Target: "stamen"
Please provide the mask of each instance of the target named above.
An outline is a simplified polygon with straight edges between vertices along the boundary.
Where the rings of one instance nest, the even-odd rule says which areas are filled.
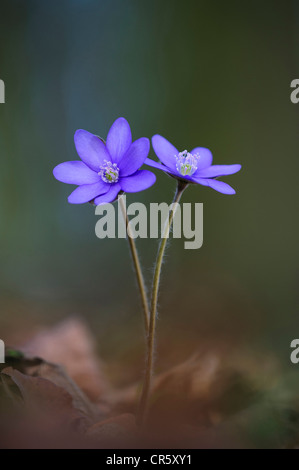
[[[184,176],[189,176],[193,174],[194,174],[197,169],[198,165],[198,161],[200,157],[198,154],[192,154],[187,151],[187,150],[183,150],[185,151],[181,152],[177,155],[175,155],[176,161],[176,169]]]
[[[104,160],[104,163],[100,168],[101,171],[98,173],[101,177],[104,182],[109,183],[114,183],[118,182],[119,178],[119,169],[115,163],[113,164],[109,161]]]

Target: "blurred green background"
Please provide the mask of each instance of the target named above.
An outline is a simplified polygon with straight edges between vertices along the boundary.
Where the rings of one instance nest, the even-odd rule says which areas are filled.
[[[223,347],[275,355],[283,366],[290,369],[290,341],[299,336],[298,305],[298,143],[299,108],[290,101],[290,82],[299,76],[299,2],[271,0],[244,2],[154,0],[141,2],[136,0],[2,0],[0,19],[0,77],[6,84],[6,103],[0,106],[0,219],[0,282],[1,296],[0,337],[6,341],[17,342],[43,325],[51,325],[73,314],[81,315],[95,332],[102,357],[112,364],[135,359],[142,368],[143,358],[142,316],[126,240],[98,240],[93,232],[97,218],[91,205],[72,206],[66,200],[73,187],[55,181],[52,168],[62,161],[77,159],[72,137],[77,128],[83,128],[105,137],[113,121],[122,115],[131,123],[134,138],[161,133],[181,150],[202,146],[211,148],[216,164],[242,163],[243,169],[239,174],[225,178],[237,191],[237,196],[225,196],[201,186],[189,188],[182,202],[204,202],[204,246],[198,251],[183,250],[183,240],[174,240],[168,248],[161,289],[158,328],[159,368],[184,358],[201,348]],[[127,197],[128,203],[137,200],[146,203],[172,200],[175,184],[173,180],[157,172],[157,184],[147,191]],[[149,284],[151,279],[157,240],[139,240],[138,244]],[[132,378],[127,369],[122,380],[129,382]]]

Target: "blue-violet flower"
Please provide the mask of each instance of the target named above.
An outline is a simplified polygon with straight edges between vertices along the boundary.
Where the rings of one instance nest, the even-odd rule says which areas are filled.
[[[97,136],[85,130],[77,130],[74,137],[76,150],[82,161],[71,161],[62,163],[55,167],[53,171],[54,177],[61,182],[78,185],[68,198],[69,203],[80,204],[93,201],[97,205],[113,202],[120,192],[134,193],[147,189],[155,183],[156,177],[150,170],[138,170],[143,164],[148,155],[150,147],[149,139],[142,137],[132,143],[131,129],[125,118],[118,118],[113,124],[110,129],[105,143]]]
[[[185,181],[187,183],[199,184],[213,188],[215,190],[224,194],[235,194],[235,190],[226,183],[216,180],[215,178],[236,173],[241,169],[241,164],[225,165],[212,165],[212,154],[209,149],[200,147],[195,148],[189,152],[186,150],[179,152],[170,142],[160,135],[156,135],[152,137],[152,144],[155,152],[161,163],[159,163],[147,158],[144,162],[149,166],[160,169],[177,179]]]

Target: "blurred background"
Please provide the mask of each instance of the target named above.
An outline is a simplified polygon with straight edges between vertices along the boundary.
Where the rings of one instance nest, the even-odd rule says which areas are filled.
[[[241,173],[223,179],[237,190],[236,196],[226,196],[202,186],[188,188],[182,202],[204,202],[204,245],[199,251],[184,250],[183,240],[172,240],[168,248],[161,287],[158,328],[158,370],[163,370],[200,350],[230,350],[237,354],[274,357],[285,370],[297,368],[289,360],[291,340],[299,336],[298,305],[298,144],[299,106],[290,102],[290,82],[299,76],[299,9],[296,0],[253,2],[192,0],[139,1],[135,0],[2,0],[0,19],[0,77],[6,84],[6,103],[0,106],[0,286],[1,292],[0,337],[9,345],[19,344],[44,326],[53,325],[73,315],[83,318],[96,336],[98,352],[108,365],[109,374],[116,383],[123,384],[139,379],[143,364],[143,328],[140,303],[126,240],[98,240],[94,230],[97,218],[91,205],[71,206],[66,199],[74,187],[57,182],[52,175],[53,166],[64,161],[77,159],[73,138],[76,129],[81,128],[105,137],[116,117],[125,116],[130,123],[134,139],[161,133],[180,149],[204,146],[212,150],[215,164],[242,163]],[[176,182],[157,171],[157,184],[145,192],[127,196],[127,202],[171,202]],[[150,285],[158,240],[137,240],[147,281]]]

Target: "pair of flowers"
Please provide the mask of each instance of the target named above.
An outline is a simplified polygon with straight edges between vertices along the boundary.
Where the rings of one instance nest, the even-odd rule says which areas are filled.
[[[68,197],[69,203],[80,204],[93,201],[97,205],[113,202],[121,192],[134,193],[147,189],[155,183],[156,179],[155,175],[149,170],[139,170],[143,164],[162,170],[171,176],[186,183],[193,183],[209,187],[224,194],[235,194],[235,190],[227,184],[214,178],[236,173],[241,169],[241,165],[237,164],[231,165],[212,165],[212,154],[209,149],[200,147],[194,148],[190,153],[186,150],[180,153],[168,140],[158,134],[152,138],[153,149],[161,162],[157,162],[147,158],[150,150],[150,142],[148,138],[142,137],[133,142],[129,123],[122,117],[116,120],[109,130],[106,143],[101,138],[84,130],[77,130],[74,137],[76,149],[81,161],[71,161],[62,163],[54,168],[53,173],[56,179],[64,183],[79,185]]]
[[[155,341],[155,326],[161,269],[167,240],[177,205],[186,187],[191,183],[210,187],[219,192],[226,194],[235,194],[234,189],[227,184],[215,178],[235,173],[241,169],[241,165],[212,165],[212,155],[209,149],[200,147],[194,148],[190,153],[186,150],[180,153],[168,140],[158,134],[152,138],[153,149],[161,162],[157,162],[147,158],[150,150],[150,140],[143,137],[133,142],[129,123],[123,118],[118,118],[109,130],[106,143],[101,138],[84,130],[78,130],[75,134],[75,146],[81,161],[75,161],[65,162],[55,167],[53,172],[56,179],[65,183],[79,185],[69,196],[68,201],[74,204],[93,202],[97,205],[113,202],[121,192],[133,193],[147,189],[155,183],[156,179],[155,175],[149,170],[140,170],[143,164],[159,169],[177,179],[177,187],[172,206],[159,244],[154,273],[151,300],[150,304],[148,300],[142,270],[134,240],[130,238],[129,242],[141,296],[142,300],[145,324],[147,352],[146,366],[143,386],[138,409],[137,423],[142,424],[147,417],[153,372]],[[128,226],[128,217],[125,222]]]

